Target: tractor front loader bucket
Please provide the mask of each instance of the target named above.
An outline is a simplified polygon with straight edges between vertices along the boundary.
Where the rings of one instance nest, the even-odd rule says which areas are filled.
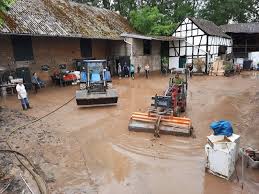
[[[77,105],[82,107],[101,106],[116,105],[118,100],[118,94],[116,90],[114,89],[107,89],[106,92],[100,93],[102,92],[96,92],[88,93],[88,91],[86,90],[80,90],[76,91],[76,99]]]
[[[159,115],[152,113],[146,113],[134,112],[131,117],[128,128],[130,131],[141,132],[148,132],[156,134],[165,134],[169,135],[186,136],[191,136],[192,134],[192,127],[191,120],[187,118],[183,117],[178,117],[163,115]]]

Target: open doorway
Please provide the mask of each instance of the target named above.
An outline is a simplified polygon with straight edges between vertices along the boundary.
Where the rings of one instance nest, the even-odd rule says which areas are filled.
[[[185,54],[184,56],[180,56],[179,61],[179,68],[185,68],[187,60],[187,58]]]

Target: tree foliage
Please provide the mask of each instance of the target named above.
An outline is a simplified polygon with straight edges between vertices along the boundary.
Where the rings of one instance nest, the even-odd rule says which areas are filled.
[[[167,18],[162,14],[157,7],[144,7],[141,9],[135,10],[130,12],[130,22],[133,27],[139,32],[144,34],[153,35],[170,35],[172,32],[173,25],[171,23],[167,22],[165,18]]]
[[[14,0],[0,0],[0,13],[3,12],[8,11],[10,6],[12,6],[10,5],[16,1]],[[2,19],[0,14],[0,28],[1,26],[2,25],[4,21],[3,22],[3,17]]]
[[[121,15],[126,17],[128,18],[130,14],[130,13],[132,10],[136,10],[137,9],[137,5],[136,0],[127,0],[123,1],[119,0],[114,0],[112,6],[111,4],[111,8],[112,8],[116,11],[120,12]]]
[[[200,17],[207,19],[212,21],[218,25],[226,24],[230,22],[245,22],[258,21],[259,19],[259,4],[258,0],[205,0],[204,6],[200,9],[199,14]]]
[[[0,11],[7,11],[11,5],[15,0],[0,0]]]

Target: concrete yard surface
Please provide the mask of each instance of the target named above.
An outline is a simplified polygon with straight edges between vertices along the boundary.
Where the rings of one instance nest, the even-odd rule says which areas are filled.
[[[18,131],[11,139],[13,147],[26,155],[39,166],[46,176],[50,193],[59,194],[97,193],[106,194],[173,194],[214,194],[259,193],[259,170],[245,169],[244,185],[242,190],[240,164],[237,165],[236,173],[229,182],[205,172],[205,161],[204,146],[206,142],[206,137],[213,132],[208,128],[212,121],[226,119],[232,122],[235,134],[241,134],[241,145],[252,145],[259,148],[259,133],[258,129],[259,121],[259,73],[253,72],[242,72],[241,75],[230,77],[221,77],[195,76],[189,80],[188,102],[186,116],[191,118],[196,138],[164,135],[157,139],[150,133],[128,132],[128,124],[132,112],[145,112],[151,104],[151,97],[164,91],[169,82],[169,76],[164,76],[152,73],[149,79],[145,79],[143,75],[137,76],[135,80],[128,78],[114,79],[113,87],[117,89],[119,97],[117,106],[79,108],[74,100],[56,112],[30,127]],[[27,117],[10,116],[15,122],[14,127],[32,119],[38,118],[50,112],[60,106],[73,97],[78,86],[60,87],[48,86],[37,93],[31,92],[29,97],[32,109],[21,113]],[[1,105],[16,112],[22,111],[17,96],[8,96],[5,100],[1,98]],[[2,138],[6,136],[7,130],[1,130],[0,134]],[[1,123],[1,128],[6,128],[5,123]]]

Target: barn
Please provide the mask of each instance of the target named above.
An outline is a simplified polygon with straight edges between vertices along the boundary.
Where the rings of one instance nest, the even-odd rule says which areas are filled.
[[[40,72],[42,66],[46,65],[50,66],[50,74],[58,68],[60,64],[65,64],[73,68],[75,61],[82,59],[107,59],[111,68],[112,74],[116,74],[116,68],[118,63],[125,65],[134,64],[143,66],[148,63],[151,71],[158,71],[161,67],[161,51],[163,43],[175,39],[172,37],[153,37],[138,35],[125,18],[117,13],[113,11],[64,0],[16,0],[7,12],[0,12],[0,20],[5,21],[0,27],[0,67],[7,69],[14,70],[21,67],[29,67],[31,71]],[[166,57],[168,57],[168,46],[166,48]]]
[[[259,65],[259,23],[239,23],[237,24],[229,24],[220,26],[225,33],[232,37],[233,43],[233,54],[234,60],[236,64],[240,64],[244,69],[259,68],[258,63]]]
[[[34,71],[39,71],[42,65],[48,65],[52,68],[56,68],[60,64],[72,64],[74,59],[88,58],[101,59],[122,59],[128,56],[127,46],[119,35],[124,32],[134,32],[133,28],[128,24],[127,20],[115,12],[108,10],[62,0],[17,0],[10,8],[7,12],[0,12],[0,19],[5,22],[0,26],[0,66],[14,69],[18,67],[28,67]]]
[[[208,72],[209,65],[219,56],[222,54],[228,54],[232,52],[232,42],[231,37],[224,33],[221,28],[212,22],[207,20],[188,17],[177,27],[173,34],[174,37],[179,37],[179,40],[175,41],[171,41],[169,47],[169,68],[171,69],[173,68],[180,69],[185,67],[185,64],[193,64],[195,59],[199,58],[203,60],[206,64],[203,70],[204,72]]]
[[[236,24],[228,24],[220,26],[225,33],[232,37],[233,41],[233,53],[235,58],[248,58],[249,53],[254,52],[258,52],[259,50],[259,23],[240,23]]]

